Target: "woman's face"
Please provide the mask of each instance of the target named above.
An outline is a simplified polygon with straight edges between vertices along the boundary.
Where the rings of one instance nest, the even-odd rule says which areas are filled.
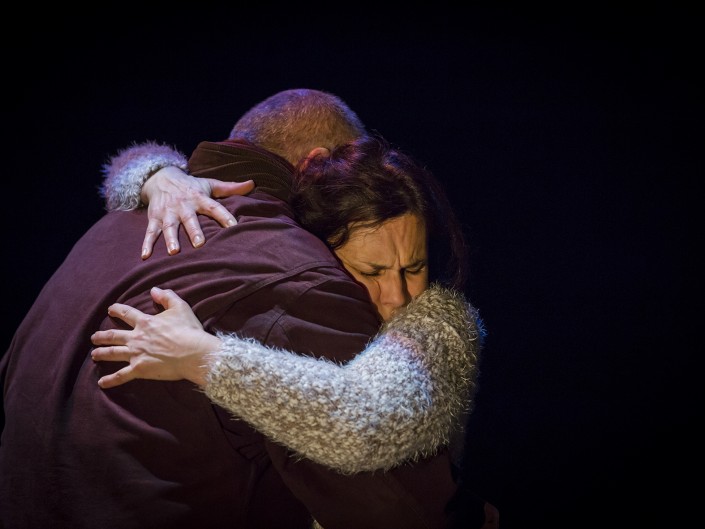
[[[389,320],[396,310],[405,306],[428,287],[428,270],[427,237],[425,225],[422,219],[412,214],[405,214],[374,228],[352,228],[349,241],[334,251],[349,272],[366,287],[383,321]]]

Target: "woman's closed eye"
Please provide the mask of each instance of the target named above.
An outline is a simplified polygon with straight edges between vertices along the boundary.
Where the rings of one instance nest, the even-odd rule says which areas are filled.
[[[426,264],[422,264],[422,265],[416,267],[403,269],[405,274],[414,275],[420,274],[424,272],[426,268]]]
[[[417,275],[425,272],[426,266],[425,263],[417,266],[402,269],[401,272],[406,275]],[[360,275],[367,277],[377,277],[382,275],[382,272],[386,269],[380,268],[379,269],[369,270],[365,271],[359,270]]]

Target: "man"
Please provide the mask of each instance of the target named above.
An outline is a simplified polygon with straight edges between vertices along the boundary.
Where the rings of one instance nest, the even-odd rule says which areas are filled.
[[[0,519],[6,529],[21,527],[177,528],[182,527],[310,527],[316,519],[325,527],[444,527],[453,519],[444,511],[456,492],[446,453],[383,473],[362,473],[346,476],[306,460],[292,459],[285,448],[268,440],[241,421],[234,420],[186,382],[135,382],[114,390],[102,391],[96,381],[113,368],[90,361],[90,335],[97,329],[115,328],[115,323],[106,317],[107,307],[116,301],[153,311],[149,290],[154,284],[175,290],[187,300],[207,329],[238,331],[269,344],[316,354],[326,354],[334,343],[338,361],[352,358],[376,332],[379,323],[364,291],[344,271],[322,243],[296,225],[285,202],[291,181],[291,165],[316,148],[331,148],[365,132],[358,118],[337,98],[317,91],[291,90],[273,96],[247,113],[233,130],[263,147],[238,142],[200,143],[188,163],[193,174],[241,182],[253,179],[258,189],[250,195],[225,198],[223,204],[242,220],[236,227],[220,231],[215,221],[202,221],[209,243],[195,252],[191,247],[174,256],[158,251],[146,261],[125,250],[141,243],[148,221],[145,211],[108,213],[82,237],[43,290],[17,332],[0,368],[4,384],[6,423],[0,447]],[[292,138],[306,139],[297,145]]]

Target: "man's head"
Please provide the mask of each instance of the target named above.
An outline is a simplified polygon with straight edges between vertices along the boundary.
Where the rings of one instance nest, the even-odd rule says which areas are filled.
[[[310,89],[291,89],[277,93],[254,106],[237,121],[230,134],[230,139],[245,139],[284,158],[294,165],[305,159],[316,147],[331,150],[340,145],[366,134],[364,126],[356,114],[339,97],[322,91]]]

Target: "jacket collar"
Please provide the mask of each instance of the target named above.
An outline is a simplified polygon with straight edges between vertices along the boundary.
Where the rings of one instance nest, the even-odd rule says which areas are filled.
[[[288,202],[291,191],[292,180],[294,168],[289,162],[277,155],[243,140],[227,140],[220,142],[201,142],[193,152],[189,160],[189,169],[194,176],[212,178],[225,181],[240,182],[253,179],[258,190],[268,193],[282,200]]]

